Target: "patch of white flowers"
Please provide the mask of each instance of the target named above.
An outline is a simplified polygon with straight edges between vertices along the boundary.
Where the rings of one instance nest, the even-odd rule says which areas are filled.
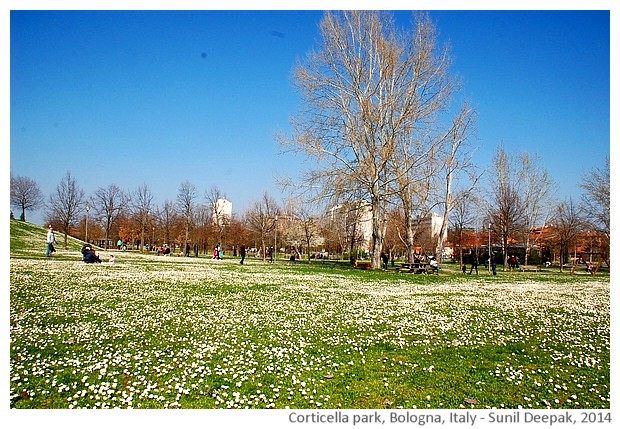
[[[593,407],[580,397],[586,392],[609,404],[609,360],[601,357],[609,354],[609,282],[557,284],[549,283],[452,283],[414,284],[402,275],[386,281],[363,281],[363,277],[332,274],[301,274],[293,269],[256,264],[208,263],[202,258],[129,258],[114,265],[90,265],[69,261],[11,260],[10,287],[10,406],[62,407],[73,408],[157,408],[204,407],[231,408],[340,407],[333,400],[334,382],[344,383],[338,389],[350,390],[347,379],[363,373],[368,350],[380,344],[399,351],[414,347],[431,356],[435,348],[469,349],[491,345],[504,346],[534,340],[537,351],[515,350],[486,375],[500,383],[522,387],[528,392],[515,407]],[[386,391],[394,392],[401,383],[409,383],[413,376],[433,377],[441,369],[436,365],[387,358],[378,362],[385,372],[378,379]],[[573,368],[591,368],[601,373],[599,380],[576,373]],[[550,362],[542,372],[536,362],[525,359],[543,354]],[[485,390],[487,382],[480,380],[474,387]],[[431,407],[431,396],[419,405]]]

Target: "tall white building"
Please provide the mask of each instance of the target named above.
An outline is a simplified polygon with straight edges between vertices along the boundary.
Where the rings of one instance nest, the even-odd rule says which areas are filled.
[[[440,234],[443,221],[443,217],[435,213],[431,212],[421,220],[420,225],[420,229],[428,234],[432,237],[436,237]]]
[[[232,202],[225,199],[220,198],[215,202],[213,209],[213,220],[214,224],[219,225],[226,225],[231,222],[232,216]]]
[[[345,234],[350,235],[354,234],[353,238],[356,243],[356,247],[368,250],[372,237],[372,210],[369,203],[361,201],[351,202],[333,207],[328,210],[329,216],[331,221],[340,226]]]
[[[443,216],[435,213],[430,213],[420,220],[418,241],[423,246],[424,252],[429,253],[427,252],[435,253],[435,246],[439,239],[441,243],[445,243],[447,236],[447,228],[444,232],[444,236],[439,238],[443,221]],[[447,249],[442,246],[442,253],[441,257],[444,258],[451,255],[452,250],[451,248]]]

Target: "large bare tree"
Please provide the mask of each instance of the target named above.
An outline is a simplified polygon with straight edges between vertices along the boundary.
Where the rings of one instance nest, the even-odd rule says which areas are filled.
[[[584,174],[580,186],[585,192],[582,196],[581,201],[582,210],[591,228],[605,234],[607,241],[606,245],[608,246],[610,241],[610,158],[607,156],[604,167],[597,167]]]
[[[160,227],[161,227],[163,236],[165,243],[170,245],[172,244],[172,240],[176,234],[175,232],[176,226],[179,222],[179,215],[174,203],[169,200],[165,200],[161,208],[157,210],[157,216]]]
[[[541,164],[540,158],[524,152],[520,155],[521,169],[519,181],[521,185],[523,212],[523,229],[522,231],[526,247],[525,258],[525,264],[528,265],[531,242],[531,232],[549,217],[551,213],[549,208],[553,206],[551,199],[551,193],[553,189],[553,182],[547,171]]]
[[[187,180],[180,185],[177,197],[178,210],[184,220],[185,230],[185,235],[182,252],[183,250],[184,252],[188,244],[189,236],[189,232],[193,225],[195,211],[197,206],[198,191],[194,185]]]
[[[390,14],[376,11],[346,11],[342,12],[326,12],[320,26],[322,41],[318,50],[311,53],[305,62],[296,69],[295,84],[300,89],[305,109],[293,121],[293,138],[286,143],[316,162],[316,167],[305,177],[305,182],[324,196],[332,197],[341,194],[363,191],[372,211],[372,267],[380,268],[380,257],[396,180],[393,167],[398,144],[406,141],[418,127],[423,127],[445,107],[454,88],[454,83],[447,72],[450,64],[448,51],[437,49],[435,27],[427,14],[416,15],[414,30],[408,33],[397,29]],[[398,174],[402,178],[416,164],[411,164]]]
[[[26,210],[31,210],[36,209],[42,206],[44,202],[44,197],[37,182],[25,176],[14,176],[11,172],[10,179],[10,201],[11,205],[21,210],[20,221],[26,221]]]
[[[145,237],[145,229],[149,219],[153,217],[152,206],[154,197],[150,189],[146,183],[136,189],[133,194],[133,198],[131,200],[133,211],[139,222],[141,230],[141,248],[143,249],[146,242]],[[152,242],[151,247],[155,244]]]
[[[580,210],[573,202],[571,198],[558,204],[552,216],[552,221],[554,228],[554,232],[552,237],[552,241],[558,249],[560,262],[560,271],[563,271],[563,266],[567,261],[566,257],[570,252],[572,246],[574,245],[579,234],[583,232],[583,222]]]
[[[121,214],[126,208],[129,200],[123,190],[115,184],[112,184],[107,187],[99,187],[92,196],[91,201],[96,213],[103,221],[105,232],[105,248],[108,249],[109,247],[110,234],[113,226]]]
[[[67,249],[67,235],[70,227],[75,225],[78,221],[80,216],[84,209],[85,198],[85,194],[75,179],[68,170],[65,176],[58,185],[55,192],[50,195],[48,210],[48,217],[51,221],[60,222],[64,236],[64,248]]]
[[[217,230],[219,243],[223,244],[224,237],[226,228],[230,225],[231,219],[224,210],[225,208],[221,200],[226,200],[226,196],[224,192],[220,190],[220,188],[214,185],[209,190],[205,191],[205,197],[209,205],[209,209],[211,210],[211,219]]]
[[[274,230],[276,228],[277,216],[279,212],[279,208],[274,198],[273,198],[266,191],[261,198],[254,201],[246,213],[245,219],[247,227],[253,232],[257,234],[261,242],[263,261],[266,256],[266,244],[270,235]]]
[[[392,171],[396,173],[396,193],[402,209],[402,233],[398,227],[398,236],[405,247],[407,259],[411,264],[414,260],[417,234],[420,226],[436,205],[436,201],[433,197],[437,190],[437,183],[436,178],[439,170],[439,166],[434,155],[437,150],[436,144],[426,144],[422,141],[418,141],[407,148],[406,145],[402,151],[397,153],[398,162],[393,163]]]
[[[439,158],[442,163],[439,178],[442,182],[442,193],[438,196],[439,204],[442,209],[442,223],[435,244],[435,255],[441,257],[443,250],[443,244],[447,236],[448,225],[450,214],[456,205],[460,203],[460,198],[467,198],[477,184],[479,177],[475,171],[475,167],[470,161],[470,149],[467,143],[474,130],[476,112],[465,103],[462,107],[460,112],[454,119],[452,126],[446,135],[445,142],[442,146]],[[460,180],[462,186],[467,183],[467,189],[457,194],[458,198],[454,198],[453,185]]]
[[[503,146],[499,146],[493,159],[493,169],[489,179],[490,183],[489,217],[491,221],[491,229],[495,236],[501,238],[504,257],[503,265],[505,269],[508,261],[508,247],[510,240],[518,236],[524,225],[525,214],[520,182],[521,176],[518,164],[513,156],[507,153]]]

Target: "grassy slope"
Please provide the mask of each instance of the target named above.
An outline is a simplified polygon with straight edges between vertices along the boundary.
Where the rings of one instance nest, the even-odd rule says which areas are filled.
[[[37,225],[12,219],[10,221],[10,250],[11,258],[45,258],[47,229]],[[63,259],[69,257],[73,259],[75,252],[80,252],[83,242],[71,236],[67,236],[67,249],[63,249],[64,243],[64,234],[59,232],[55,232],[56,239],[58,243],[56,246],[57,251],[53,256]]]

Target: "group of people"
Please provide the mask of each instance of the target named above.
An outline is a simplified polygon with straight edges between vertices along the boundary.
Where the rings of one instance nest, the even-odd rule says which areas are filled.
[[[216,259],[219,260],[223,259],[224,254],[220,244],[219,242],[214,248],[213,251],[213,255],[212,259]]]
[[[82,248],[81,252],[83,256],[83,261],[86,263],[103,263],[95,249],[89,244],[85,243]],[[108,263],[113,265],[115,262],[115,255],[110,255]]]
[[[478,276],[479,272],[478,270],[479,262],[478,255],[474,255],[472,258],[471,263],[471,267],[469,272],[470,276],[474,270]],[[463,274],[466,274],[466,265],[463,261],[461,267]]]
[[[508,263],[510,271],[514,270],[515,269],[519,269],[519,257],[513,254],[508,257]]]
[[[162,246],[157,249],[157,256],[163,255],[164,256],[169,256],[171,252],[171,250],[169,246],[167,245],[163,246]]]
[[[83,258],[82,260],[86,263],[103,263],[96,251],[89,243],[85,243],[82,247],[81,251]],[[52,253],[56,251],[54,245],[57,243],[52,225],[49,225],[46,237],[46,241],[47,245],[46,254],[47,257],[51,257]],[[110,255],[108,263],[113,265],[115,261],[115,255]]]
[[[81,251],[83,257],[83,261],[87,263],[103,263],[94,248],[90,244],[85,243]],[[46,239],[47,245],[46,256],[50,258],[55,251],[54,244],[57,244],[52,226],[49,225]],[[508,263],[510,270],[519,269],[519,258],[515,255],[511,255],[508,259]],[[474,255],[471,261],[470,275],[475,270],[476,274],[479,274],[478,270],[479,262],[478,255]],[[435,273],[439,273],[439,265],[437,259],[433,256],[428,257],[430,267]],[[213,255],[212,259],[223,259],[223,252],[219,243],[213,248]],[[382,268],[387,271],[389,258],[387,253],[381,253]],[[171,251],[167,245],[156,250],[158,255],[168,256]],[[494,275],[497,275],[496,268],[496,257],[492,253],[489,261]],[[269,246],[266,250],[266,256],[272,263],[274,258],[274,248]],[[243,264],[246,256],[246,245],[240,247],[241,264]],[[424,255],[416,255],[414,258],[414,263],[423,263],[425,259]],[[462,263],[461,268],[464,275],[466,272],[466,264]],[[110,255],[109,263],[113,264],[115,260],[114,255]],[[590,263],[585,270],[591,273],[593,268]],[[186,245],[186,256],[189,256],[189,245]],[[121,241],[119,245],[123,245]]]
[[[478,276],[479,272],[478,270],[479,262],[479,258],[477,254],[472,257],[471,262],[471,267],[469,271],[470,276],[474,270]],[[497,269],[496,256],[492,253],[489,261],[492,271],[493,275],[497,275]],[[463,274],[467,274],[467,267],[466,263],[462,262],[461,265],[461,269]],[[516,258],[516,263],[515,261],[516,268],[519,268],[518,261],[518,257],[513,255],[514,258]]]
[[[437,258],[433,255],[416,254],[415,256],[414,254],[414,261],[413,259],[414,264],[425,264],[427,260],[430,268],[435,274],[439,274],[440,267]]]
[[[413,260],[414,265],[423,265],[428,259],[428,264],[431,270],[436,274],[438,274],[440,269],[439,264],[435,256],[426,256],[422,254],[415,254]],[[388,267],[389,257],[387,253],[381,252],[381,258],[382,268],[387,271]],[[394,260],[392,256],[392,264],[393,266]]]
[[[100,263],[102,262],[94,248],[90,245],[90,244],[86,243],[82,246],[81,252],[83,256],[83,261],[87,263]]]
[[[266,256],[268,260],[269,258],[270,263],[273,263],[274,259],[274,248],[271,246],[266,249]]]

